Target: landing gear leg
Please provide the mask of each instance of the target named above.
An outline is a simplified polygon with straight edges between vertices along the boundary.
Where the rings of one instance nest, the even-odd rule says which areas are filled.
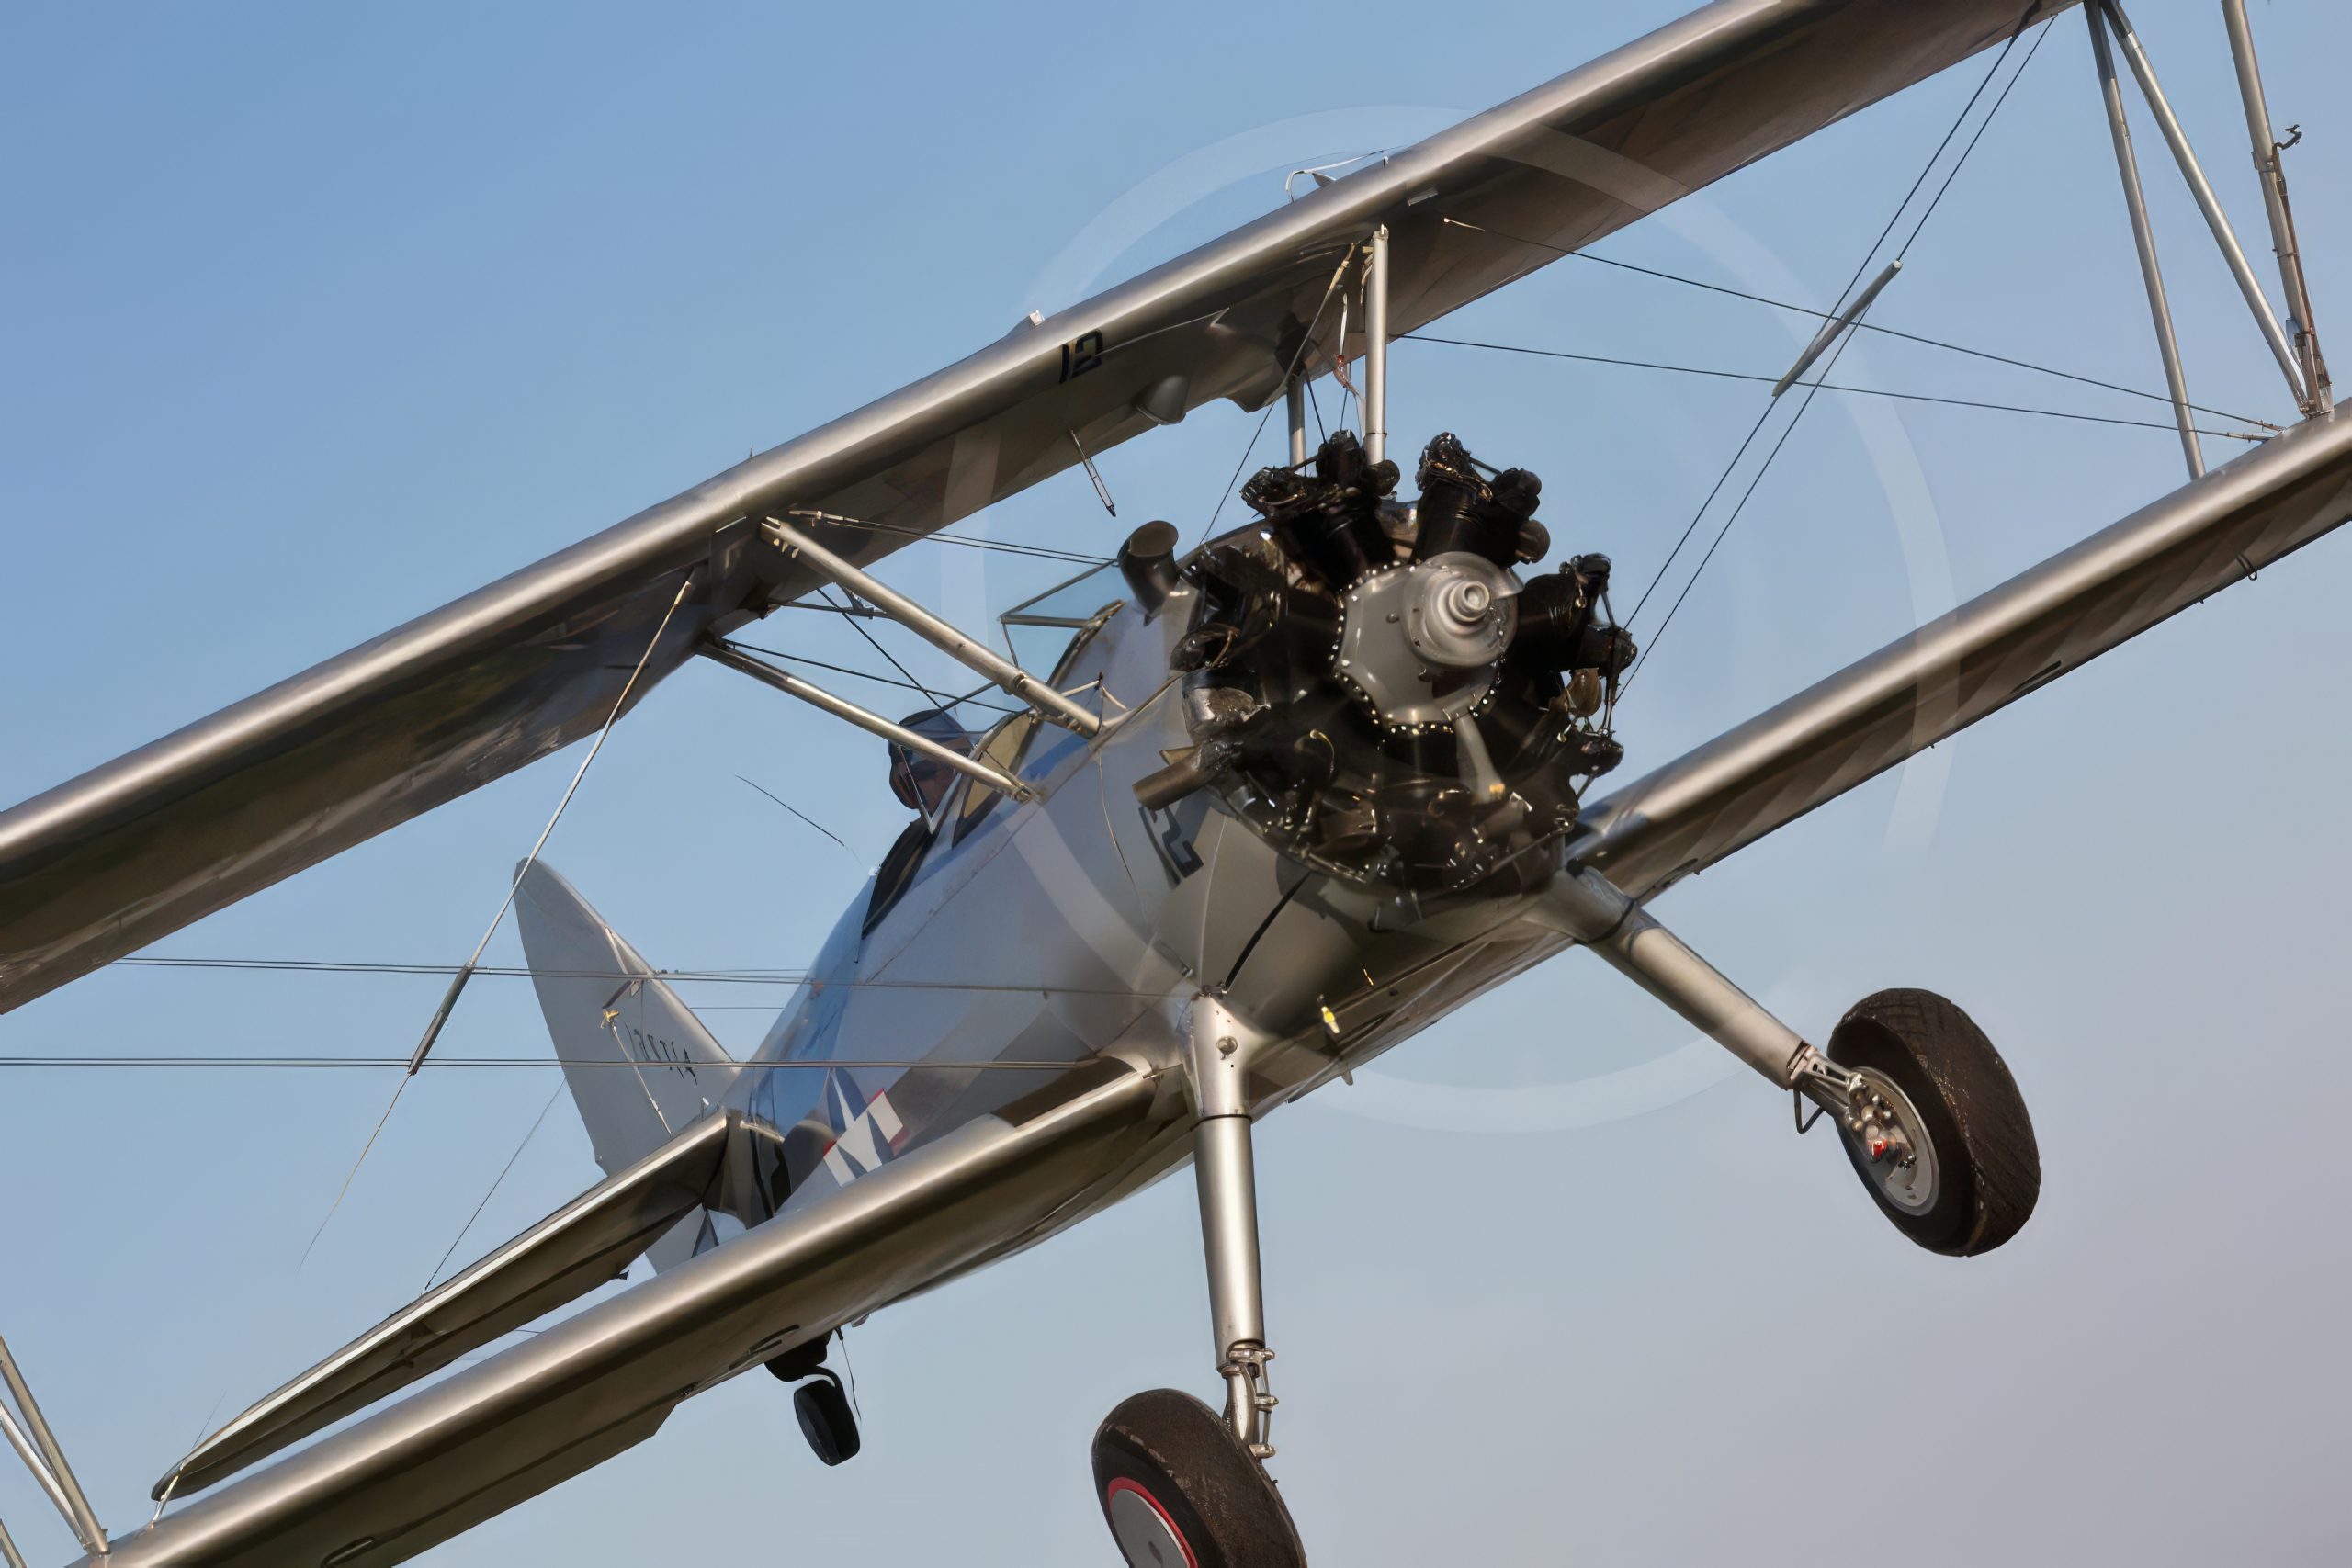
[[[1304,1568],[1305,1554],[1288,1513],[1261,1461],[1275,1452],[1268,1438],[1275,1400],[1268,1389],[1269,1350],[1264,1320],[1247,1075],[1252,1056],[1266,1038],[1228,1009],[1216,992],[1204,992],[1193,1001],[1187,1073],[1198,1113],[1194,1155],[1217,1369],[1227,1388],[1223,1417],[1189,1394],[1164,1389],[1134,1396],[1114,1409],[1095,1436],[1093,1460],[1098,1501],[1129,1568]]]
[[[1226,1420],[1252,1457],[1262,1460],[1276,1452],[1268,1440],[1276,1399],[1269,1392],[1267,1367],[1274,1357],[1266,1342],[1254,1173],[1252,1124],[1248,1111],[1245,1079],[1258,1038],[1215,994],[1204,992],[1193,1004],[1189,1071],[1201,1118],[1195,1134],[1195,1169],[1218,1372],[1227,1384]]]

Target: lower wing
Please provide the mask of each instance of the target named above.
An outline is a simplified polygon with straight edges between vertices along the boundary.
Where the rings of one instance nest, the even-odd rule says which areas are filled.
[[[2311,420],[2120,521],[1589,807],[1569,853],[1639,897],[1713,863],[2342,525],[2352,513],[2352,418],[2337,415]]]

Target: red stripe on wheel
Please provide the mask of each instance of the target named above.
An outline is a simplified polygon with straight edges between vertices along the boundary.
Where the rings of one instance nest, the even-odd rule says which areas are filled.
[[[1125,1476],[1111,1481],[1106,1492],[1106,1503],[1123,1491],[1134,1493],[1148,1506],[1165,1525],[1183,1553],[1185,1568],[1199,1568],[1198,1561],[1183,1533],[1163,1506],[1141,1484]]]

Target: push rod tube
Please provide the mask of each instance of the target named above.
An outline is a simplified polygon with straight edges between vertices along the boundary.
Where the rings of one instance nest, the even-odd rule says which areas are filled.
[[[995,682],[1003,691],[1037,710],[1045,717],[1090,739],[1102,728],[1102,719],[1074,700],[876,580],[786,522],[773,517],[766,519],[766,533],[776,545],[799,556],[827,579],[869,601],[944,652]]]
[[[2249,133],[2253,159],[2260,182],[2290,320],[2287,323],[2308,393],[2302,406],[2307,415],[2325,412],[2333,406],[2330,381],[2318,344],[2310,297],[2289,200],[2280,151],[2272,127],[2245,0],[2221,0]]]
[[[860,706],[797,676],[764,662],[737,646],[722,641],[706,641],[697,649],[704,657],[802,700],[831,715],[969,777],[1020,801],[1033,797],[1030,788],[1015,777]]]
[[[0,1340],[0,1376],[23,1419],[22,1429],[13,1421],[6,1421],[6,1435],[67,1520],[81,1545],[93,1555],[107,1551],[107,1538],[5,1340]],[[27,1438],[37,1452],[27,1451]],[[0,1420],[5,1420],[6,1411],[0,1408]]]
[[[2310,399],[2295,355],[2268,303],[2227,218],[2155,76],[2153,66],[2118,0],[2092,0],[2105,15],[2157,124],[2226,263],[2301,407]]]
[[[2179,436],[2191,479],[2200,478],[2206,469],[2189,404],[2185,378],[2138,167],[2100,0],[2089,0],[2083,11],[2089,27],[2093,53],[2139,262]]]
[[[1387,435],[1387,366],[1389,333],[1389,230],[1384,225],[1375,229],[1369,242],[1366,272],[1364,382],[1363,396],[1364,450],[1368,461],[1376,464],[1385,458]]]

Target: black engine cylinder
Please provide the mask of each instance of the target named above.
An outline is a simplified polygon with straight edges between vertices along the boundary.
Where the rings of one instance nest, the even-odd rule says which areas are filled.
[[[1395,488],[1399,472],[1391,462],[1371,463],[1353,434],[1341,430],[1324,442],[1315,457],[1313,477],[1289,468],[1267,468],[1255,476],[1242,488],[1242,500],[1261,514],[1288,554],[1310,567],[1329,586],[1342,591],[1394,558],[1393,548],[1377,515],[1380,503]]]
[[[1425,448],[1416,479],[1419,487],[1414,558],[1422,562],[1442,554],[1466,550],[1505,568],[1539,558],[1548,547],[1548,534],[1531,518],[1540,501],[1541,479],[1521,468],[1500,471],[1491,481],[1482,479],[1465,448],[1453,434],[1441,434]]]

